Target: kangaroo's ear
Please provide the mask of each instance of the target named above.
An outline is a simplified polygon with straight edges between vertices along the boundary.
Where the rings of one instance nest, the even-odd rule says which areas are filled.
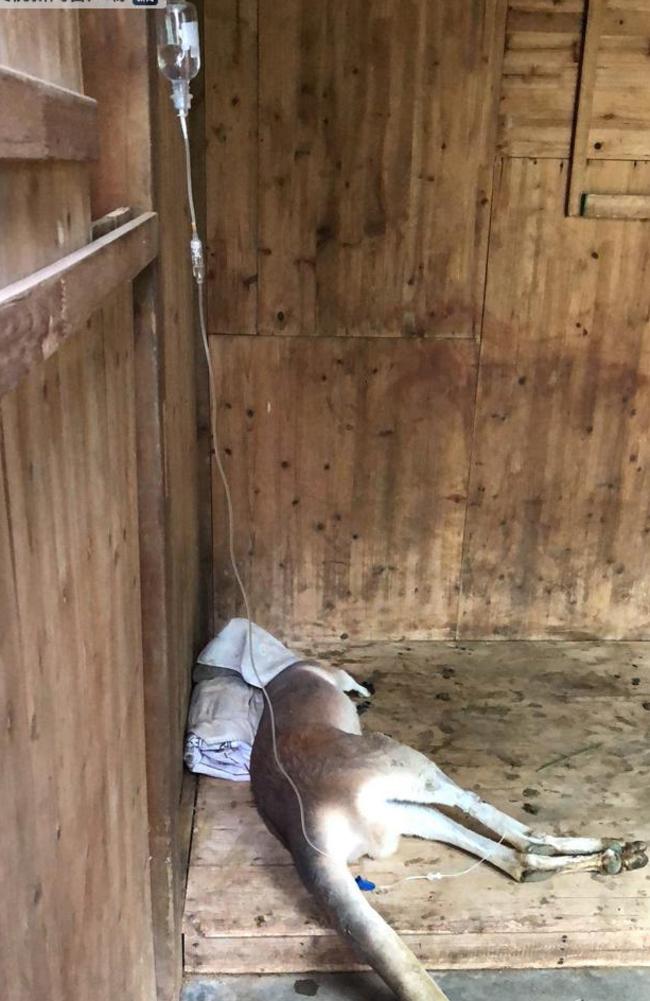
[[[337,686],[341,691],[346,692],[353,691],[361,695],[365,698],[370,698],[371,694],[369,690],[355,681],[350,674],[343,670],[339,670],[337,676]]]

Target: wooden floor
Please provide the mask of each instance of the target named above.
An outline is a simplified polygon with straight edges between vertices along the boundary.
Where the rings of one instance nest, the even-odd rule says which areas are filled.
[[[650,643],[531,643],[509,642],[453,644],[420,642],[317,651],[323,660],[346,665],[359,680],[371,679],[377,691],[371,707],[362,718],[366,729],[383,731],[429,755],[457,781],[535,827],[562,834],[597,834],[650,839]],[[385,893],[370,893],[371,901],[430,968],[554,967],[560,965],[650,965],[650,868],[616,877],[577,875],[519,886],[485,864],[461,879],[407,882]],[[358,969],[354,955],[328,927],[297,878],[288,853],[266,832],[251,802],[248,785],[203,778],[199,788],[185,918],[185,960],[188,973],[290,972]],[[403,839],[399,854],[385,861],[364,860],[354,870],[380,885],[434,869],[452,873],[470,864],[460,851],[413,839]]]

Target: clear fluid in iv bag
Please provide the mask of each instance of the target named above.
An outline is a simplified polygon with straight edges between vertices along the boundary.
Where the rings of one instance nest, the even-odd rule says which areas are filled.
[[[200,67],[200,51],[199,30],[197,13],[193,4],[179,0],[170,0],[166,8],[158,14],[157,23],[158,45],[158,66],[163,75],[171,81],[185,80],[189,81],[197,75]]]
[[[160,70],[168,80],[190,80],[196,76],[200,67],[200,60],[194,48],[176,44],[166,44],[158,47],[158,65]]]

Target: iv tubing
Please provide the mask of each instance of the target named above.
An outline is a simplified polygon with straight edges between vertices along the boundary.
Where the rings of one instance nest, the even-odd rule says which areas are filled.
[[[227,510],[228,544],[230,564],[244,604],[247,623],[249,648],[252,667],[264,696],[269,713],[274,756],[278,769],[294,791],[299,807],[302,833],[309,846],[319,854],[329,858],[329,854],[314,844],[307,833],[304,806],[301,794],[295,782],[282,763],[278,752],[276,723],[274,709],[266,687],[262,682],[256,667],[254,657],[251,609],[248,595],[240,573],[235,553],[234,536],[234,513],[230,486],[221,456],[217,426],[214,372],[207,334],[204,295],[205,267],[202,243],[197,228],[191,169],[191,157],[186,115],[178,114],[185,152],[187,189],[192,236],[190,245],[194,278],[197,288],[201,339],[208,369],[210,422],[213,454],[223,487]]]

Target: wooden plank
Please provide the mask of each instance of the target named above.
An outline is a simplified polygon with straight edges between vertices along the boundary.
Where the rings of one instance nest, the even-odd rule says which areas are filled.
[[[642,12],[646,13],[650,12],[650,0],[608,0],[608,5],[611,10],[625,12]]]
[[[648,937],[632,930],[607,936],[607,944],[601,944],[592,933],[546,934],[538,930],[527,935],[490,934],[454,935],[451,942],[447,936],[402,933],[402,937],[412,951],[430,968],[450,970],[513,969],[552,969],[560,961],[569,967],[647,966]],[[354,953],[337,936],[290,938],[266,938],[261,949],[259,940],[254,938],[205,939],[187,934],[185,950],[186,970],[188,974],[207,974],[286,973],[352,971],[364,969]]]
[[[583,16],[582,4],[579,4],[577,9],[570,11],[554,5],[543,10],[517,9],[510,3],[507,24],[508,32],[522,32],[546,35],[551,34],[573,34],[582,30]]]
[[[98,156],[97,133],[97,109],[95,101],[83,95],[0,65],[0,90],[2,94],[0,105],[0,159],[39,160],[70,160],[85,161],[94,159]]]
[[[506,43],[500,101],[498,147],[503,154],[513,156],[531,156],[560,157],[568,155],[570,148],[582,31],[584,0],[568,0],[558,3],[553,0],[510,0],[506,32]]]
[[[639,35],[647,38],[650,34],[650,8],[640,9],[642,5],[635,3],[634,7],[626,10],[612,8],[610,3],[603,16],[602,33],[607,36],[616,36]]]
[[[133,210],[129,207],[120,207],[113,210],[100,218],[93,221],[91,227],[92,240],[96,240],[104,236],[113,231],[132,219],[133,215]]]
[[[257,198],[258,174],[258,0],[210,0],[204,5],[205,69],[206,111],[205,149],[207,187],[213,195],[207,200],[206,219],[208,275],[208,320],[210,330],[222,333],[255,333],[257,325],[258,267]]]
[[[650,374],[650,347],[646,335],[650,254],[644,222],[561,219],[565,162],[511,160],[501,165],[496,203],[469,499],[459,628],[461,636],[649,637],[650,607],[644,582],[649,571],[646,535],[649,531],[650,407],[645,390]],[[637,190],[650,190],[650,164],[636,164]],[[602,190],[610,190],[601,171]]]
[[[25,11],[3,9],[0,24],[0,63],[62,87],[81,92],[84,88],[80,54],[79,18],[77,10],[52,10],[37,12],[35,16],[25,17]]]
[[[584,197],[582,214],[588,218],[646,220],[650,219],[650,195],[600,194],[586,193]]]
[[[210,420],[210,380],[201,337],[195,337],[196,367],[197,447],[198,476],[197,481],[198,504],[201,595],[201,636],[211,636],[215,634],[212,597],[214,588],[213,577],[212,510],[212,448]],[[199,221],[199,229],[206,247],[208,243],[206,232],[208,206],[206,141],[207,127],[206,69],[204,62],[199,73],[192,83],[193,100],[190,121],[190,142],[194,150],[203,150],[203,155],[193,157],[193,182],[197,217]],[[201,23],[202,37],[205,37],[206,5],[202,0],[198,0],[197,7]],[[212,281],[203,291],[209,321]]]
[[[650,143],[647,138],[650,125],[650,102],[647,97],[650,84],[650,71],[647,54],[650,13],[645,14],[645,25],[636,18],[636,23],[627,24],[627,15],[623,12],[612,12],[623,34],[615,34],[612,28],[604,29],[598,56],[598,66],[588,144],[590,157],[611,159],[650,158]]]
[[[567,196],[567,211],[569,216],[579,216],[581,212],[586,167],[589,145],[589,132],[592,114],[598,55],[607,0],[588,0],[585,28],[578,82],[575,124],[573,134]]]
[[[53,999],[92,996],[102,1001],[121,996],[147,1001],[154,999],[143,737],[137,522],[134,488],[133,361],[130,288],[121,288],[90,320],[82,338],[71,338],[57,355],[30,372],[19,387],[0,401],[0,544],[3,560],[3,615],[11,617],[1,636],[3,705],[11,725],[2,727],[3,792],[9,815],[0,832],[2,893],[12,904],[4,923],[0,978],[14,1001],[30,1001],[36,994]]]
[[[537,828],[563,834],[582,833],[636,837],[650,824],[650,806],[641,774],[650,756],[643,734],[647,725],[644,694],[650,684],[650,653],[643,643],[465,643],[461,645],[409,641],[400,643],[334,644],[303,651],[347,668],[359,679],[370,678],[376,690],[371,707],[363,717],[366,730],[385,732],[428,755],[453,778],[514,816],[534,815]],[[631,873],[616,880],[576,875],[520,886],[485,864],[461,881],[440,881],[433,892],[426,880],[405,883],[369,898],[430,968],[553,967],[559,965],[647,965],[650,924],[645,895],[648,873]],[[334,932],[300,883],[287,852],[268,833],[254,808],[249,785],[201,778],[194,833],[185,920],[185,953],[188,972],[270,972],[359,968],[358,961]],[[351,868],[381,886],[428,871],[455,872],[465,864],[458,852],[440,844],[405,838],[395,856],[377,861],[366,859]],[[625,771],[622,763],[640,754],[644,764]],[[590,753],[570,755],[585,746]]]
[[[193,660],[206,635],[201,615],[207,596],[200,572],[200,558],[196,390],[196,321],[194,292],[187,248],[189,233],[185,193],[177,182],[185,176],[184,152],[178,122],[171,105],[168,83],[156,72],[152,80],[150,129],[157,166],[151,177],[153,203],[165,225],[161,226],[158,260],[153,269],[155,303],[141,302],[139,359],[138,432],[141,529],[140,540],[144,581],[145,680],[147,759],[157,984],[159,1001],[177,1001],[182,979],[181,925],[188,846],[185,836],[194,796],[185,796],[182,751]],[[150,35],[149,66],[154,67],[154,38]]]
[[[295,867],[230,866],[191,868],[186,905],[185,936],[199,935],[202,939],[228,939],[255,938],[262,952],[266,935],[281,936],[289,943],[292,938],[306,936],[337,937],[315,900],[302,884]],[[401,934],[447,936],[463,935],[508,936],[534,932],[539,926],[541,898],[549,894],[549,884],[533,894],[522,894],[520,900],[505,881],[505,876],[485,867],[479,876],[433,898],[427,880],[418,881],[401,892],[380,892],[371,898],[378,911]],[[626,894],[620,916],[600,914],[595,908],[610,895],[601,887],[599,896],[585,890],[586,876],[575,878],[558,878],[552,887],[553,904],[544,915],[544,934],[555,934],[555,946],[563,934],[606,935],[610,930],[622,934],[637,931],[637,944],[650,941],[650,930],[643,926],[647,920],[647,901]],[[463,867],[467,858],[435,843],[419,845],[415,862],[395,855],[380,865],[363,861],[350,867],[355,875],[360,872],[381,890],[405,876],[437,870],[453,873]],[[637,887],[647,885],[644,875],[639,876]]]
[[[599,159],[592,159],[588,161],[586,180],[587,187],[590,194],[605,195],[624,195],[645,196],[650,190],[650,172],[646,161],[618,161]]]
[[[20,279],[74,251],[88,243],[90,232],[90,208],[87,169],[83,163],[67,162],[25,163],[14,161],[0,163],[0,218],[2,222],[2,238],[0,242],[0,288]]]
[[[157,218],[155,213],[145,213],[112,233],[19,281],[11,284],[0,291],[0,322],[2,330],[0,373],[0,395],[12,388],[33,364],[52,355],[66,338],[75,333],[106,296],[121,284],[134,278],[151,260],[157,252]]]
[[[474,343],[365,339],[212,337],[222,447],[238,514],[235,543],[257,619],[270,629],[301,636],[351,634],[365,637],[399,635],[450,636],[454,628],[477,353]],[[237,611],[239,598],[228,569],[225,533],[215,532],[215,618],[220,621]],[[221,485],[214,479],[214,525],[225,525]]]
[[[509,0],[509,9],[514,12],[537,13],[551,13],[578,14],[582,15],[584,11],[584,0]]]
[[[81,45],[84,91],[98,102],[98,135],[99,157],[90,167],[91,201],[93,218],[101,217],[122,204],[131,206],[136,214],[152,208],[152,159],[153,155],[150,115],[150,96],[153,73],[158,74],[154,47],[150,45],[150,29],[149,18],[134,19],[132,11],[112,9],[86,12],[80,20]]]
[[[169,1001],[177,996],[182,970],[178,919],[177,866],[185,866],[177,844],[180,806],[179,757],[181,746],[175,716],[179,709],[171,700],[176,697],[177,675],[187,672],[187,664],[172,660],[172,644],[167,623],[175,613],[171,606],[175,597],[170,588],[169,550],[171,529],[165,502],[165,428],[163,411],[164,369],[160,346],[165,324],[161,320],[160,285],[158,266],[155,262],[138,276],[134,285],[135,362],[138,379],[136,389],[139,528],[142,589],[142,637],[144,660],[145,729],[147,745],[147,768],[152,778],[147,782],[153,923],[157,988],[161,1001]]]
[[[195,653],[208,634],[205,620],[212,593],[205,575],[212,553],[200,535],[198,509],[203,500],[198,476],[195,348],[198,344],[192,282],[187,253],[189,234],[184,187],[185,165],[178,121],[173,112],[168,82],[157,71],[154,20],[112,10],[85,14],[81,21],[85,89],[99,101],[101,160],[92,168],[92,204],[96,214],[126,203],[140,211],[155,209],[166,222],[160,233],[158,257],[134,282],[137,439],[147,777],[155,963],[158,1001],[177,1001],[182,977],[182,945],[180,929],[194,791],[193,778],[183,774],[182,754],[191,669]],[[192,81],[192,120],[197,114],[197,80]],[[202,459],[209,481],[209,450]],[[198,224],[203,228],[201,204],[197,197]],[[104,56],[111,51],[110,66]]]
[[[368,11],[355,2],[314,5],[297,0],[260,5],[259,333],[283,335],[473,337],[479,332],[490,200],[497,90],[504,39],[505,3],[495,0],[469,5],[443,0],[405,4],[384,0]],[[211,323],[213,333],[224,329]]]

